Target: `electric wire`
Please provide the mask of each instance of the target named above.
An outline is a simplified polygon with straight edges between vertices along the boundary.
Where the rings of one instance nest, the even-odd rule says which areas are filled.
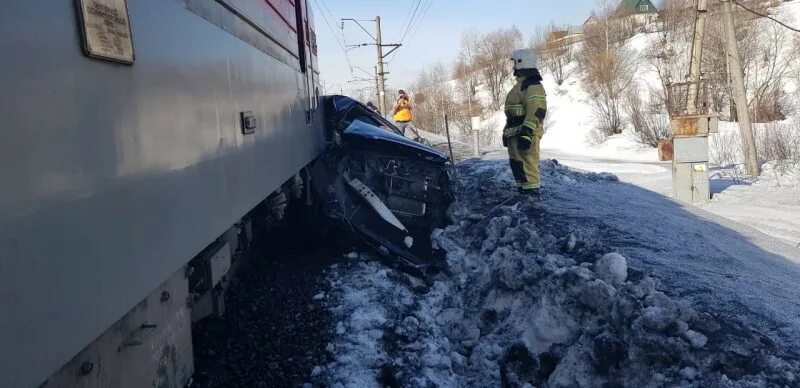
[[[326,0],[320,0],[322,3],[325,9],[331,17],[331,20],[335,21],[338,20],[332,12],[325,1]]]
[[[413,39],[418,31],[420,26],[424,20],[425,17],[433,2],[433,0],[428,0],[422,7],[422,12],[420,12],[420,17],[416,19],[416,24],[412,29],[410,24],[409,26],[412,32],[408,35],[409,39]],[[394,51],[391,55],[393,59],[397,59],[397,52],[402,49],[402,47]],[[406,36],[404,36],[400,42],[402,45]],[[389,59],[387,56],[387,60]]]
[[[410,17],[415,6],[415,3],[412,2],[406,15],[402,23],[401,22],[401,27],[399,31],[398,37],[402,36],[406,28],[407,24],[410,20],[409,17]],[[398,42],[401,39],[397,39]],[[418,0],[416,1],[420,1],[422,0]]]
[[[349,54],[349,52],[347,48],[345,48],[344,52],[349,70],[351,75],[351,78],[355,79],[355,75],[353,71],[353,66],[350,59]],[[342,39],[344,42],[345,47],[348,47],[347,46],[346,38],[344,33],[344,29],[342,27],[341,31],[341,35]]]
[[[345,57],[351,77],[355,78],[352,68],[351,60],[347,48],[347,44],[344,33],[343,29],[340,30],[340,34],[337,34],[332,27],[325,13],[319,3],[318,0],[314,0],[316,7],[319,12],[332,35],[335,39],[338,45],[342,51]],[[332,12],[325,2],[325,0],[320,0],[323,4],[328,13],[334,21],[337,20]]]
[[[415,20],[416,14],[417,16],[418,11],[423,0],[417,0],[413,13],[400,40],[400,44],[402,44]]]
[[[320,14],[323,18],[323,20],[332,34],[340,48],[346,53],[345,45],[340,40],[338,36],[334,31],[327,17],[324,13],[317,0],[313,0]]]
[[[351,78],[355,78],[354,71],[353,73],[351,59],[349,55],[346,38],[343,27],[339,31],[338,37],[335,32],[331,31],[337,39],[337,42],[341,37],[342,46],[346,61],[350,72]],[[325,0],[320,0],[326,10],[333,21],[339,20],[333,13],[327,4]],[[325,16],[323,12],[323,17]],[[322,12],[322,9],[319,10]],[[315,2],[318,0],[314,0]]]
[[[423,12],[422,12],[417,24],[414,29],[411,35],[410,34],[410,39],[413,39],[418,31],[420,26],[422,23],[433,2],[433,0],[428,0],[428,1],[427,5],[422,8],[424,8]]]
[[[790,30],[796,32],[800,33],[800,29],[792,27],[785,23],[771,16],[754,10],[749,8],[736,0],[730,0],[734,3],[745,10],[755,15],[769,19]]]

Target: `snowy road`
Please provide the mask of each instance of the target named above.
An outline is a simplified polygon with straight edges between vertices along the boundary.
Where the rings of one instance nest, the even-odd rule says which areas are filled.
[[[761,176],[761,181],[754,183],[744,179],[736,179],[730,171],[713,168],[711,172],[711,188],[715,198],[700,207],[715,214],[751,227],[761,232],[780,239],[789,244],[796,247],[800,246],[800,185],[797,181],[800,174],[795,171],[784,172],[782,176],[768,172]],[[568,153],[561,151],[544,149],[543,158],[557,159],[562,164],[581,171],[594,172],[609,172],[618,176],[620,180],[666,196],[672,197],[671,162],[617,159]],[[491,157],[500,157],[496,151]]]
[[[406,386],[496,386],[500,385],[597,386],[605,383],[628,386],[797,386],[800,366],[800,250],[757,231],[699,209],[683,206],[660,194],[614,178],[607,174],[577,173],[544,161],[544,181],[548,189],[540,204],[511,192],[511,178],[502,152],[460,164],[459,201],[455,208],[456,224],[436,236],[437,243],[448,252],[448,270],[427,284],[358,255],[331,271],[331,306],[337,337],[327,347],[336,360],[324,366],[321,377],[327,384],[349,386],[401,385]]]

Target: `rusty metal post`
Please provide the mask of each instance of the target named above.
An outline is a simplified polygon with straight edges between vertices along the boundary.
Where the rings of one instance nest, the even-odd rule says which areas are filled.
[[[445,127],[447,140],[450,156],[451,163],[454,163],[454,159],[451,141],[449,129],[449,123],[448,116],[446,113],[444,117],[445,121]]]

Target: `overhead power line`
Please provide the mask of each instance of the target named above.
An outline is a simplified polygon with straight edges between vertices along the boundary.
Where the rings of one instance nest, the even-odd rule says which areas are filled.
[[[800,29],[791,26],[771,16],[754,10],[749,8],[736,0],[732,0],[735,4],[747,11],[758,16],[763,17],[769,19],[790,30],[800,33]]]
[[[417,18],[411,21],[406,32],[400,42],[402,44],[407,36],[412,40],[418,31],[420,26],[423,22],[425,17],[433,2],[433,0],[427,0],[427,2],[422,6]],[[397,57],[396,53],[393,58],[394,59],[398,58]],[[411,34],[409,36],[408,33],[410,30]],[[424,0],[420,2],[421,4]],[[414,21],[416,23],[414,26]]]
[[[344,43],[344,51],[346,58],[349,70],[350,70],[351,77],[355,76],[353,72],[352,67],[353,67],[349,56],[349,52],[350,48],[348,48],[347,42],[345,37],[344,30],[343,26],[342,25],[341,32],[341,36]]]
[[[322,16],[325,23],[335,39],[336,39],[337,44],[343,51],[346,55],[346,50],[345,46],[338,36],[334,31],[330,23],[329,22],[327,17],[320,6],[317,0],[314,0],[314,2],[321,16]]]
[[[338,20],[328,6],[325,0],[320,0],[323,6],[320,6],[318,0],[314,0],[314,2],[320,15],[322,16],[325,23],[335,39],[336,39],[337,43],[343,52],[347,63],[350,70],[351,76],[355,76],[354,75],[351,68],[352,65],[347,46],[347,42],[345,37],[343,27],[338,34],[334,30],[331,25],[325,13],[326,10],[328,14],[334,21]]]
[[[411,28],[412,25],[414,24],[415,18],[419,10],[422,0],[417,0],[416,5],[404,33],[403,34],[400,40],[401,44],[403,42]]]
[[[335,21],[338,20],[327,5],[328,4],[324,1],[326,0],[319,0],[323,2],[322,3],[325,9],[331,17],[331,20]]]
[[[410,37],[413,39],[418,31],[420,26],[424,20],[425,17],[433,2],[433,0],[428,0],[427,5],[422,8],[424,8],[423,10],[416,26],[412,32]]]
[[[410,20],[410,15],[411,17],[412,12],[415,8],[415,2],[411,2],[409,9],[403,21],[400,26],[398,37],[402,36],[406,28],[407,24]],[[422,1],[420,0],[416,0],[416,2]],[[398,41],[400,41],[399,38]]]

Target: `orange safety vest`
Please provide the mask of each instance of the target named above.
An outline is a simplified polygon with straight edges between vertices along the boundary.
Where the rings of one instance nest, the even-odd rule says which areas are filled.
[[[408,122],[412,121],[412,113],[410,104],[410,100],[407,98],[400,98],[397,102],[397,106],[395,110],[394,119],[397,122]]]

